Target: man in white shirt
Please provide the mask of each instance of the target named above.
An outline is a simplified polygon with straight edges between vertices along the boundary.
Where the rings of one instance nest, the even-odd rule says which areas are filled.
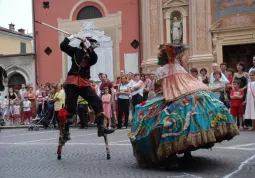
[[[20,93],[21,101],[25,100],[24,99],[24,98],[26,91],[26,85],[24,84],[23,83],[19,92]]]
[[[129,81],[129,86],[132,87],[134,83],[134,79],[133,81],[134,77],[134,76],[132,72],[129,72],[127,75],[127,77]]]
[[[42,86],[38,85],[37,84],[37,89],[35,93],[36,95],[37,98],[41,93],[41,90]]]
[[[22,84],[21,89],[20,88],[19,92],[21,99],[21,120],[24,120],[24,114],[23,111],[24,113],[23,108],[23,103],[26,92],[26,85],[24,84]]]
[[[23,102],[22,101],[23,110],[24,118],[22,120],[24,121],[21,121],[25,124],[29,124],[30,123],[31,113],[31,102],[29,101],[27,96],[25,96]]]
[[[120,70],[120,77],[125,76],[126,75],[124,70]]]
[[[131,72],[130,71],[127,75],[127,77],[129,81],[129,82],[128,84],[130,88],[132,88],[134,84],[134,79],[133,81],[134,77],[134,74]],[[130,106],[130,112],[131,112],[130,116],[132,116],[133,107],[134,107],[132,104],[132,97],[131,92],[129,96]]]
[[[227,64],[228,63],[224,62],[220,64],[221,73],[224,74],[225,77],[229,77],[227,75]]]
[[[218,67],[219,67],[217,63],[213,63],[212,66],[212,72],[210,76],[210,84],[212,84],[215,80],[213,76],[213,73],[216,71],[218,71]],[[226,84],[230,83],[229,82],[228,80],[222,72],[221,75],[222,76],[220,80],[221,81]]]
[[[103,73],[99,73],[98,76],[100,81],[98,82],[98,86],[97,95],[100,96],[101,94],[100,85],[101,87],[102,81],[102,77]]]

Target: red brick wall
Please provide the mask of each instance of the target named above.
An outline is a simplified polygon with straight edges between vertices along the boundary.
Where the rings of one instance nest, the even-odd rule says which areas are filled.
[[[58,32],[46,27],[39,24],[35,24],[36,46],[37,57],[38,77],[38,82],[43,84],[47,82],[58,82],[62,75],[62,54],[59,48]],[[109,14],[114,14],[121,10],[122,14],[122,40],[120,44],[120,68],[123,69],[124,67],[124,53],[134,53],[139,51],[134,49],[129,45],[134,39],[138,39],[138,0],[100,0],[105,6]],[[58,0],[50,1],[50,8],[48,11],[44,11],[42,3],[44,1],[35,0],[34,10],[35,12],[35,20],[41,21],[57,27],[57,18],[65,19],[69,19],[70,14],[72,9],[79,0]],[[74,12],[74,16],[78,15],[79,10],[88,5],[93,5],[99,9],[103,15],[105,15],[102,8],[98,5],[90,1],[88,1],[77,7],[76,11]],[[44,52],[45,47],[50,47],[53,51],[49,57]],[[72,18],[75,20],[75,17]]]

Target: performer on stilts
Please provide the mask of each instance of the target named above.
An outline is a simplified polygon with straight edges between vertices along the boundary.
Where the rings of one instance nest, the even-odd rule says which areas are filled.
[[[188,59],[186,51],[186,46],[175,44],[164,44],[159,46],[158,63],[160,66],[156,72],[156,77],[155,86],[160,87],[159,90],[155,88],[159,95],[146,101],[135,107],[135,114],[133,118],[131,131],[128,135],[132,143],[134,154],[139,164],[144,164],[161,165],[168,168],[172,164],[174,168],[178,167],[178,160],[176,154],[184,153],[184,157],[192,158],[190,152],[202,148],[212,148],[214,144],[225,140],[229,140],[240,133],[235,123],[228,110],[225,106],[214,93],[210,92],[207,86],[192,76],[187,72],[188,64]],[[224,88],[220,88],[223,94]]]
[[[64,84],[64,87],[66,95],[66,109],[68,113],[67,118],[67,122],[60,128],[61,132],[60,133],[59,144],[64,145],[70,138],[69,126],[72,121],[72,119],[76,112],[77,100],[78,96],[80,96],[90,103],[94,111],[96,116],[96,120],[98,131],[97,130],[98,137],[106,136],[104,135],[114,133],[115,129],[110,129],[104,128],[104,121],[105,115],[104,117],[103,111],[102,102],[98,95],[93,91],[90,85],[90,67],[96,63],[98,59],[97,55],[94,50],[97,45],[97,40],[90,38],[86,38],[82,39],[82,38],[72,35],[64,39],[64,40],[60,45],[61,50],[72,58],[72,65],[70,70],[69,70],[67,78]],[[80,48],[70,46],[69,44],[75,37],[81,41]]]

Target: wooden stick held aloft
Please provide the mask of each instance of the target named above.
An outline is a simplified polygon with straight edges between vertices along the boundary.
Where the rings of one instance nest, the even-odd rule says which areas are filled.
[[[39,21],[35,20],[35,22],[43,25],[56,30],[60,32],[64,33],[68,35],[72,35],[71,34],[63,30],[57,28],[46,23]]]

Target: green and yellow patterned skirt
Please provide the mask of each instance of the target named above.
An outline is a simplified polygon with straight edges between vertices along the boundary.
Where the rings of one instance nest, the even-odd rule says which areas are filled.
[[[229,140],[240,133],[233,119],[228,110],[215,94],[205,91],[198,91],[194,93],[183,97],[171,103],[165,103],[162,96],[155,97],[141,104],[136,106],[136,110],[132,124],[131,132],[128,135],[132,144],[135,157],[140,164],[154,163],[158,163],[162,161],[167,157],[173,154],[183,153],[189,151],[193,151],[202,148],[210,148],[214,146],[214,143],[222,142],[224,140]]]

